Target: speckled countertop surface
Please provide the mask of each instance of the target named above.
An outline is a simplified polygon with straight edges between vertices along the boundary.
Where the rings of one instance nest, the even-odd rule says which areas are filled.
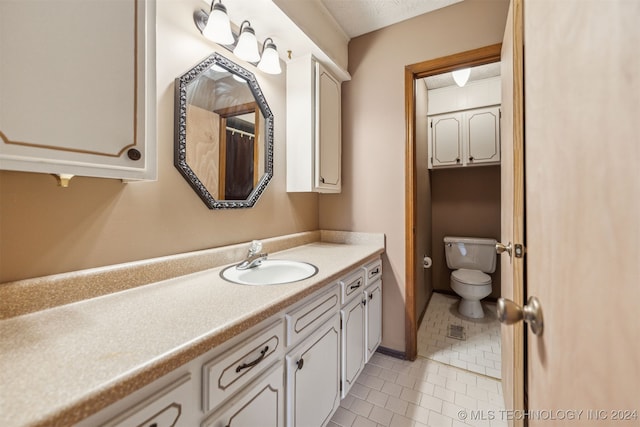
[[[271,254],[269,258],[305,261],[315,264],[320,271],[312,278],[289,284],[266,286],[246,286],[229,283],[219,277],[222,266],[187,275],[7,319],[0,321],[0,416],[2,426],[70,425],[81,420],[159,378],[324,286],[355,267],[380,255],[384,250],[384,236],[372,235],[372,239],[360,238],[341,243],[318,241]]]

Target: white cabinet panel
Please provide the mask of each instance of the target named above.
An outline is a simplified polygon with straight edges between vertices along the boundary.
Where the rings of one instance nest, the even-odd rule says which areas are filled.
[[[287,144],[286,149],[287,171],[287,192],[311,192],[336,193],[341,191],[341,83],[319,62],[311,54],[289,61],[287,68]]]
[[[327,424],[340,403],[340,336],[339,317],[336,313],[331,320],[322,326],[286,356],[287,388],[287,427],[293,427],[321,427]]]
[[[465,116],[466,124],[468,130],[467,147],[467,160],[469,164],[494,163],[500,161],[500,136],[499,138],[500,131],[499,124],[500,116],[499,107],[489,107],[475,110],[467,112]]]
[[[282,362],[278,362],[273,368],[241,392],[230,402],[212,415],[202,423],[202,427],[284,427],[284,396],[283,367]]]
[[[342,329],[342,370],[342,397],[345,397],[361,372],[365,363],[365,306],[366,302],[363,291],[361,289],[353,300],[343,307],[341,311]]]
[[[197,398],[191,394],[190,375],[185,375],[173,383],[165,387],[105,424],[102,427],[126,427],[130,426],[149,427],[190,427],[190,422],[187,418],[193,413],[196,406]]]
[[[330,290],[315,298],[299,307],[287,313],[285,316],[287,323],[287,346],[291,347],[297,344],[300,340],[313,331],[334,315],[338,310],[340,305],[339,298],[339,289],[337,285],[330,286]]]
[[[0,49],[2,60],[0,67],[0,169],[127,179],[156,179],[155,126],[156,122],[155,51],[155,1],[126,0],[122,1],[20,2],[0,2]]]
[[[368,362],[380,344],[382,336],[382,280],[377,280],[365,289],[365,294],[367,302],[366,307],[366,362]]]
[[[485,164],[500,164],[500,106],[493,106],[458,112],[429,116],[429,155],[428,168],[433,168],[480,165]]]
[[[279,320],[266,329],[247,339],[237,346],[226,351],[219,357],[203,365],[204,407],[205,411],[213,410],[221,403],[232,396],[236,392],[254,378],[268,366],[277,360],[281,360],[284,353],[284,328],[282,320]]]

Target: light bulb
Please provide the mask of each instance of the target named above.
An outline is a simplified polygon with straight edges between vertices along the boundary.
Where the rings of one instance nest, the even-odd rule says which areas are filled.
[[[280,62],[276,46],[271,38],[267,38],[263,44],[263,50],[261,59],[257,66],[260,70],[268,74],[280,74],[282,71],[280,66]]]
[[[255,36],[255,32],[248,21],[243,21],[240,28],[240,33],[238,42],[233,52],[237,57],[248,62],[257,62],[260,60],[260,56],[257,45],[257,40]]]
[[[230,23],[225,6],[221,3],[215,3],[215,0],[212,6],[206,25],[202,31],[203,36],[217,43],[224,45],[232,45],[235,41],[231,30]]]
[[[463,87],[467,82],[469,78],[470,74],[470,68],[463,68],[465,69],[456,70],[452,72],[453,77],[456,83],[459,87]]]

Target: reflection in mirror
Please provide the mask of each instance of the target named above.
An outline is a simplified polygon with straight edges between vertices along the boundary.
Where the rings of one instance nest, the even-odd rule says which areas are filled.
[[[251,207],[255,204],[271,178],[273,171],[273,116],[253,74],[218,54],[215,53],[176,80],[176,131],[174,164],[204,202],[210,209]]]

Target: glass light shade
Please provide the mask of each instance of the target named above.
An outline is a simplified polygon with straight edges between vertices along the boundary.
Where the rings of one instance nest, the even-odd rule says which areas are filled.
[[[279,74],[283,71],[281,69],[279,57],[276,46],[273,42],[267,43],[268,38],[265,42],[265,46],[263,50],[261,59],[257,66],[260,70],[268,74]]]
[[[459,87],[463,87],[467,82],[469,78],[470,74],[470,68],[463,68],[465,69],[456,70],[452,72],[452,73],[454,80]]]
[[[258,50],[257,41],[254,30],[247,21],[244,21],[241,26],[241,30],[238,42],[233,52],[237,57],[248,62],[258,62],[260,59],[260,55]]]
[[[212,7],[205,27],[202,31],[203,36],[217,43],[224,45],[232,45],[235,41],[231,30],[230,23],[225,6],[220,3],[215,3]]]

